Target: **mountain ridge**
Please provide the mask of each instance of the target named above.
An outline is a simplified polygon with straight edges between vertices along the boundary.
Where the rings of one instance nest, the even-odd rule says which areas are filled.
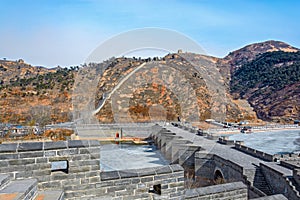
[[[265,53],[272,52],[284,51],[290,54],[300,50],[283,42],[271,40],[264,42],[251,44],[230,53],[223,58],[189,53],[185,54],[170,54],[162,58],[144,59],[118,58],[111,61],[108,67],[99,69],[103,75],[98,83],[97,90],[95,96],[95,108],[103,96],[106,87],[110,84],[108,91],[121,80],[123,76],[143,62],[149,62],[149,59],[162,64],[169,64],[176,71],[180,72],[193,86],[196,95],[198,107],[201,107],[200,111],[200,119],[203,120],[210,117],[213,112],[219,112],[220,104],[213,103],[212,96],[204,82],[201,84],[201,75],[195,75],[196,72],[190,64],[184,60],[184,56],[190,56],[192,59],[200,61],[204,66],[215,65],[222,77],[218,85],[224,85],[228,103],[226,106],[226,120],[232,121],[245,120],[250,120],[259,121],[258,118],[269,121],[286,122],[291,118],[295,119],[299,117],[299,105],[294,103],[289,103],[292,107],[292,115],[286,113],[290,106],[283,106],[284,102],[293,102],[299,98],[295,93],[291,92],[289,87],[294,88],[296,92],[298,87],[298,81],[289,86],[287,85],[270,97],[273,101],[272,105],[262,104],[259,100],[251,98],[250,93],[244,96],[237,92],[232,91],[232,81],[238,70]],[[0,121],[5,122],[26,123],[31,120],[42,122],[34,117],[29,116],[34,107],[44,106],[41,110],[48,110],[44,112],[48,119],[43,121],[49,123],[54,123],[72,120],[73,105],[71,99],[74,88],[74,82],[79,70],[88,67],[56,68],[49,69],[41,67],[35,67],[27,64],[21,59],[15,62],[0,60],[0,92],[2,108],[1,107]],[[133,97],[129,95],[131,99],[128,111],[134,120],[139,121],[144,121],[161,117],[157,112],[162,109],[166,111],[164,115],[168,120],[174,120],[181,115],[180,110],[180,105],[173,93],[166,88],[164,89],[163,84],[155,70],[151,72],[158,82],[147,86],[148,91],[141,87],[138,91],[132,91]],[[114,120],[111,104],[104,105],[104,110],[97,114],[98,121],[106,122],[113,122]],[[291,95],[293,98],[289,101],[284,101],[278,97]],[[138,73],[134,77],[149,77],[149,75]],[[255,111],[251,111],[251,107],[245,105],[249,103]],[[27,102],[28,108],[26,104],[18,103],[20,101]],[[197,105],[191,105],[191,109],[195,109]],[[266,96],[262,97],[262,101],[266,101]],[[178,90],[174,84],[173,90]],[[181,91],[188,91],[188,87]],[[285,120],[279,120],[282,116]],[[169,99],[166,103],[164,99]],[[280,64],[276,63],[277,68]],[[24,107],[19,108],[20,104]],[[54,113],[50,110],[56,110]],[[15,106],[15,110],[11,108]]]

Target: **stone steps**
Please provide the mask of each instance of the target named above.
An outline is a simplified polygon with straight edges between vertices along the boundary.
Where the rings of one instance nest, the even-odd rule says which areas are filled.
[[[255,186],[255,187],[263,192],[267,195],[272,195],[272,193],[265,178],[265,177],[262,172],[260,168],[258,166],[255,171],[254,181],[253,182],[253,186]]]
[[[37,192],[37,180],[35,179],[25,179],[23,180],[15,180],[11,181],[0,190],[0,199],[7,200],[31,200],[36,196]]]
[[[63,191],[53,190],[42,191],[38,191],[37,186],[37,181],[38,180],[34,179],[10,180],[10,176],[6,174],[0,174],[0,200],[63,200],[64,198],[64,193]]]
[[[37,196],[36,196],[34,200],[63,200],[64,198],[64,192],[57,190],[50,190],[48,191],[39,191]]]
[[[250,181],[253,186],[258,189],[262,192],[266,194],[267,195],[272,195],[272,193],[266,180],[265,177],[262,172],[259,166],[257,166],[256,165],[255,170],[249,170],[244,174],[247,176],[247,180]]]
[[[298,184],[293,177],[288,177],[289,180],[298,192],[300,193],[300,185],[298,185]]]
[[[10,179],[9,175],[5,174],[0,174],[0,189],[1,189],[7,185],[9,183]]]

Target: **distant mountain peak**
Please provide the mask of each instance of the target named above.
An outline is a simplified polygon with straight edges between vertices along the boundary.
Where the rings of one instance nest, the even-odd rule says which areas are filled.
[[[240,67],[241,65],[254,59],[259,55],[268,52],[278,51],[291,52],[295,52],[299,51],[299,49],[281,41],[269,40],[268,41],[250,44],[242,48],[229,53],[224,59],[228,63],[232,66],[232,70],[236,70],[235,69]]]

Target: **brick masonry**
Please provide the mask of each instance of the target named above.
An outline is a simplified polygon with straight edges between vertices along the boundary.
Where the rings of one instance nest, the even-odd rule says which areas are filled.
[[[285,175],[285,174],[270,166],[266,164],[261,163],[260,166],[264,175],[274,194],[282,194],[289,199],[293,200],[297,200],[300,199],[300,196],[299,191],[292,187],[291,186],[290,180],[287,178],[291,175]]]
[[[100,154],[101,148],[99,141],[87,140],[76,140],[53,142],[24,142],[0,145],[0,173],[5,173],[10,175],[12,179],[27,179],[32,178],[37,179],[39,190],[56,189],[63,190],[66,199],[157,199],[221,199],[221,197],[229,197],[233,199],[239,198],[243,199],[247,194],[247,186],[241,183],[231,183],[214,186],[199,188],[193,190],[185,190],[184,185],[184,170],[181,165],[192,165],[197,166],[197,156],[202,147],[190,143],[189,141],[177,136],[169,131],[163,129],[153,136],[153,138],[158,146],[168,158],[174,160],[175,164],[154,168],[150,168],[116,171],[100,172]],[[214,165],[222,165],[223,160],[213,154]],[[228,171],[231,167],[237,175],[241,170],[228,161]],[[65,162],[68,169],[56,170],[53,169],[65,168]],[[234,179],[240,181],[240,177]],[[191,195],[191,191],[195,195]]]
[[[184,169],[178,164],[154,168],[105,172],[100,172],[100,143],[97,141],[93,141],[69,140],[71,141],[47,142],[32,142],[4,144],[0,145],[0,173],[5,173],[10,175],[12,179],[27,179],[32,178],[37,179],[39,190],[56,189],[60,189],[64,191],[66,199],[93,199],[97,198],[118,199],[169,199],[183,197],[184,189]],[[59,161],[67,162],[67,169],[59,170],[52,170],[51,166]],[[160,188],[161,194],[158,194],[157,188]],[[57,165],[55,169],[60,168]]]

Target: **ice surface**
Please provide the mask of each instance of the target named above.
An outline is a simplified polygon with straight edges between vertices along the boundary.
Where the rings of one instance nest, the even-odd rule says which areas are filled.
[[[244,141],[245,145],[246,146],[271,154],[286,153],[290,153],[298,151],[300,151],[300,130],[277,130],[279,131],[260,132],[256,132],[249,134],[240,134],[232,135],[228,138],[231,140],[239,140]]]
[[[108,144],[102,145],[101,150],[100,167],[102,171],[126,170],[127,169],[136,169],[150,167],[155,167],[169,164],[167,160],[166,161],[160,152],[155,145],[143,145],[121,144],[115,144],[111,143],[113,144]]]

